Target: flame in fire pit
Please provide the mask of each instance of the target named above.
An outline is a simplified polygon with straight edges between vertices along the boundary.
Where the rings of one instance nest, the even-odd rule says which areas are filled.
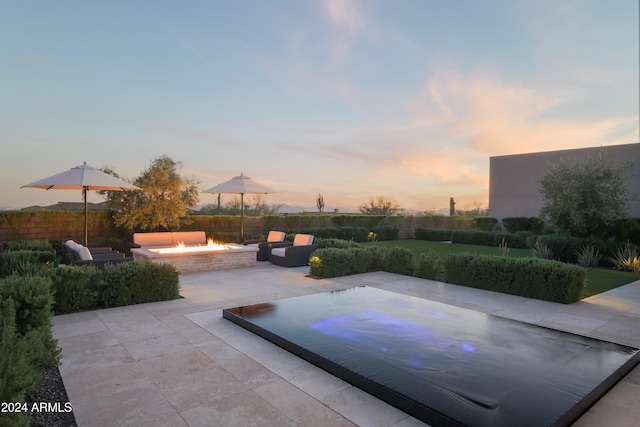
[[[209,238],[206,245],[187,246],[181,242],[175,247],[167,248],[161,248],[153,251],[161,254],[172,253],[187,253],[191,252],[212,251],[216,251],[228,249],[226,245],[219,243],[215,242]]]

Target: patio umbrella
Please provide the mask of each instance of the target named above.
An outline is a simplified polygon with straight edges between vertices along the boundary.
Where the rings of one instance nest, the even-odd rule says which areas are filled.
[[[241,173],[240,175],[220,184],[203,191],[204,193],[221,194],[240,194],[241,200],[241,241],[244,241],[244,203],[243,198],[244,194],[264,194],[275,193],[272,190],[254,181],[249,177]]]
[[[68,190],[82,190],[84,205],[84,228],[85,246],[88,246],[87,213],[87,190],[106,191],[117,191],[140,190],[142,189],[125,181],[87,165],[85,161],[84,164],[79,166],[74,167],[67,171],[43,179],[20,187],[23,188],[27,187],[32,188]]]

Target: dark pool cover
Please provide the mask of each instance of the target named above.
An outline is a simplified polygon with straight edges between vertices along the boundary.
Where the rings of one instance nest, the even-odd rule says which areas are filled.
[[[436,425],[504,426],[569,425],[640,361],[640,353],[638,349],[506,319],[470,310],[368,287],[357,287],[345,290],[288,298],[255,305],[223,310],[223,316],[429,424]]]

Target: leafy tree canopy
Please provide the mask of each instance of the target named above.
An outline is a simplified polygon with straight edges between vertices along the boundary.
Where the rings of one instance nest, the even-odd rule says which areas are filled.
[[[260,194],[255,194],[248,203],[245,199],[245,214],[248,216],[261,216],[277,214],[282,205],[280,204],[268,204],[265,202]],[[240,215],[241,211],[241,204],[240,197],[235,196],[223,206],[219,206],[215,204],[209,204],[202,207],[198,213],[205,215]]]
[[[578,237],[593,236],[607,238],[616,222],[626,217],[630,211],[629,203],[634,197],[628,193],[627,181],[633,162],[627,162],[622,165],[617,165],[612,162],[603,148],[597,157],[588,156],[585,160],[575,161],[563,160],[556,164],[550,165],[549,171],[540,181],[540,190],[544,203],[539,216],[549,221],[561,231]]]
[[[401,209],[397,202],[380,197],[370,199],[367,203],[362,205],[359,209],[362,214],[375,215],[392,215],[400,212]]]
[[[145,171],[133,181],[133,184],[141,188],[141,191],[106,192],[107,199],[110,207],[119,212],[113,217],[116,225],[125,227],[130,230],[147,230],[152,231],[178,229],[180,225],[180,221],[186,214],[188,209],[194,209],[199,201],[197,185],[200,183],[194,178],[185,177],[180,174],[182,164],[165,155],[155,159]]]

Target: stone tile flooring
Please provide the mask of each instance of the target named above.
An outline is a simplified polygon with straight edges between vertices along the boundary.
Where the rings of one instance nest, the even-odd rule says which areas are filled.
[[[570,305],[556,304],[381,272],[323,280],[305,277],[308,267],[288,269],[261,262],[256,268],[185,274],[180,275],[183,299],[57,316],[53,318],[54,334],[62,348],[61,374],[79,426],[240,426],[357,426],[404,427],[425,425],[408,415],[222,318],[221,309],[310,293],[367,285],[558,329],[640,347],[640,281]],[[640,418],[640,366],[636,368],[577,421],[576,426],[637,426]]]

